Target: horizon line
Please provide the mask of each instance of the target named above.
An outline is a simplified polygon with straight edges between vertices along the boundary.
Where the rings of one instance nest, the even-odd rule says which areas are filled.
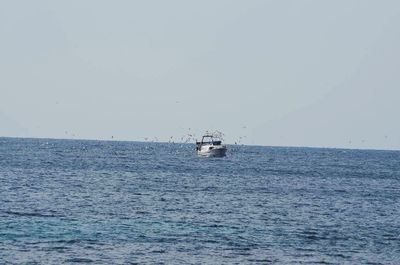
[[[171,144],[192,144],[189,142],[183,142],[153,141],[128,140],[123,140],[114,138],[112,139],[106,139],[84,138],[60,138],[54,137],[56,138],[44,137],[35,137],[13,136],[0,136],[0,138],[22,139],[45,140],[60,140],[75,141],[73,140],[80,141],[93,141],[116,142],[125,142],[148,143]],[[284,148],[295,148],[318,149],[335,149],[339,150],[370,151],[388,151],[399,152],[400,149],[388,149],[366,148],[360,148],[338,147],[334,147],[312,146],[297,146],[271,145],[249,144],[241,144],[227,143],[227,145],[234,146],[242,146],[261,147]]]

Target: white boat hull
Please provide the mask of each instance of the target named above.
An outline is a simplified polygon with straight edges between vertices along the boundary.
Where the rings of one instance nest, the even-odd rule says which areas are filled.
[[[204,145],[202,146],[201,147],[199,151],[198,149],[198,154],[199,156],[212,157],[224,157],[226,154],[226,147],[221,145],[217,146],[213,145]]]

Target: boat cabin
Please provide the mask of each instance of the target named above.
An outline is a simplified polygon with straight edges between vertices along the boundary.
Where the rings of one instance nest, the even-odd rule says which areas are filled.
[[[218,139],[216,140],[213,135],[205,135],[201,138],[203,139],[199,142],[199,141],[196,142],[197,148],[198,149],[203,145],[221,145],[222,141]]]

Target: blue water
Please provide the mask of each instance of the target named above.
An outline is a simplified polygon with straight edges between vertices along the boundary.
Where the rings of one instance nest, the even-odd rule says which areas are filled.
[[[230,146],[226,158],[201,158],[196,156],[193,145],[150,143],[0,138],[0,264],[228,264],[400,264],[400,152],[326,149]]]

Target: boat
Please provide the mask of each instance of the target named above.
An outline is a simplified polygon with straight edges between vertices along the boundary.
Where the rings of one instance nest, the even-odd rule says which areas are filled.
[[[196,149],[199,156],[214,157],[224,157],[226,154],[227,149],[225,145],[222,145],[222,140],[219,138],[213,135],[204,135],[201,140],[202,141],[196,141]]]

